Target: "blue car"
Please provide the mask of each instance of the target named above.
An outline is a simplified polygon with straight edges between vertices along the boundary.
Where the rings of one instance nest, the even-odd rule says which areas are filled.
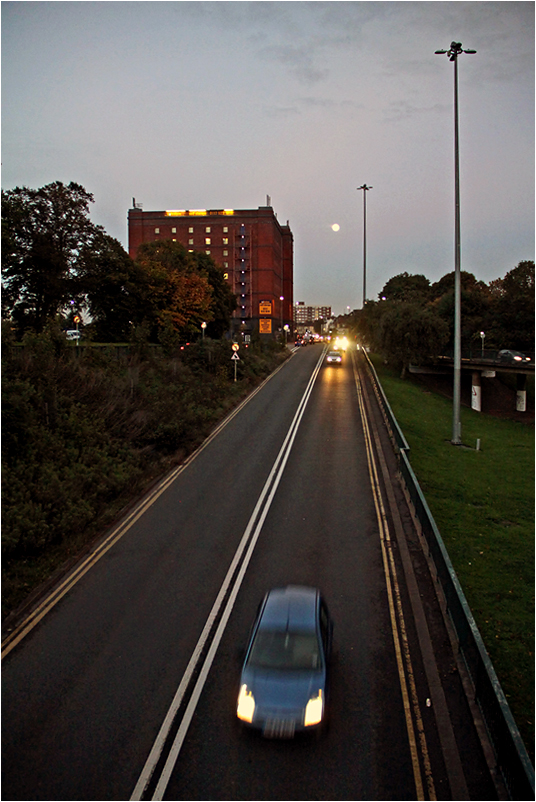
[[[237,705],[237,717],[248,726],[261,730],[264,736],[274,738],[292,738],[297,732],[320,730],[325,722],[328,685],[328,667],[332,638],[332,624],[325,601],[317,589],[299,586],[288,586],[271,590],[261,604],[253,626],[242,670]]]

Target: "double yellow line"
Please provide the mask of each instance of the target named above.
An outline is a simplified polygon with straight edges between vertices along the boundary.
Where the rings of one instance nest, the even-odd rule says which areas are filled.
[[[378,472],[372,444],[372,439],[366,411],[362,389],[356,366],[354,353],[352,352],[353,371],[364,434],[369,474],[378,524],[388,599],[391,625],[411,756],[417,800],[425,799],[418,744],[420,748],[429,800],[437,800],[421,712],[418,700],[405,623],[389,527],[380,487]]]

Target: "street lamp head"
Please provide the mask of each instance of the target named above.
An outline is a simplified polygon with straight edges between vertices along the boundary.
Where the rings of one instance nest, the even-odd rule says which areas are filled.
[[[436,50],[434,54],[447,54],[450,61],[456,61],[458,55],[462,53],[474,54],[478,51],[470,49],[462,49],[462,43],[453,41],[450,46],[450,50]]]

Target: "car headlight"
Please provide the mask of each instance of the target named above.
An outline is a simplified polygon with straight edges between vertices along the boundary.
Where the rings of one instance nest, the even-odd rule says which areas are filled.
[[[250,692],[245,684],[241,686],[238,698],[237,707],[237,717],[242,720],[251,723],[253,718],[255,707],[255,703],[253,695],[251,691]]]
[[[317,724],[322,720],[323,712],[323,702],[322,691],[320,688],[317,696],[311,698],[307,704],[305,711],[304,722],[304,726],[309,726]]]
[[[516,355],[515,357],[514,355],[514,360],[517,361],[522,361],[522,357]]]

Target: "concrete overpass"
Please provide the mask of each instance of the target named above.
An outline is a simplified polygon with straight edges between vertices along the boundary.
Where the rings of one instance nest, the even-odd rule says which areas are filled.
[[[498,372],[516,374],[516,412],[525,412],[527,408],[526,403],[526,392],[527,376],[534,375],[535,370],[534,355],[525,355],[531,359],[526,362],[506,362],[498,357],[499,351],[484,351],[483,353],[462,355],[461,368],[464,372],[471,371],[472,377],[471,406],[475,411],[481,411],[482,405],[482,378],[494,378]],[[416,366],[411,364],[409,369],[411,373],[430,374],[448,374],[453,371],[454,359],[447,355],[438,358],[434,364]]]

